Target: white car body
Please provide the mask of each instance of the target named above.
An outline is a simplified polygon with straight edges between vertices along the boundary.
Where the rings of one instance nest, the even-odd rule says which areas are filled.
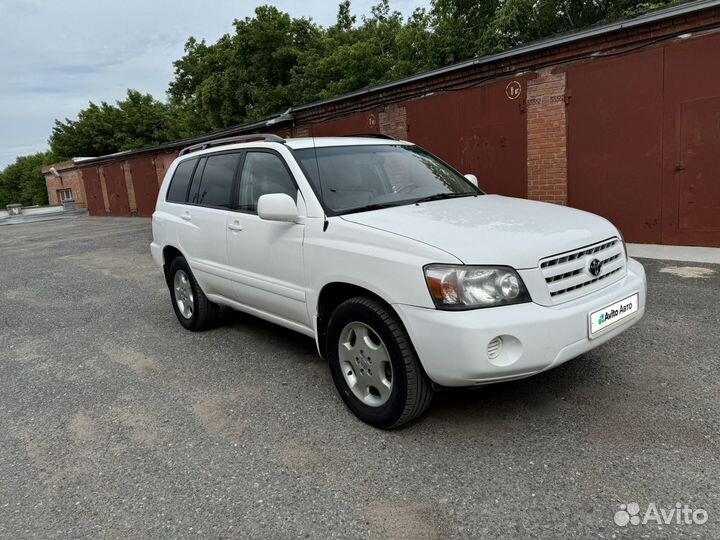
[[[492,195],[437,201],[328,217],[292,151],[309,147],[387,144],[371,138],[324,138],[320,139],[289,139],[285,142],[252,142],[222,146],[222,151],[270,148],[284,159],[300,190],[297,200],[298,219],[293,223],[263,220],[258,215],[166,202],[168,183],[181,160],[218,152],[216,147],[179,157],[166,173],[153,217],[152,255],[159,266],[164,267],[164,250],[170,246],[183,254],[209,301],[251,314],[315,338],[322,353],[323,345],[318,327],[319,295],[327,285],[342,283],[363,289],[390,305],[402,321],[428,377],[440,386],[469,386],[529,376],[554,367],[596,347],[629,328],[643,316],[646,303],[646,279],[642,265],[627,257],[620,232],[608,221],[594,214],[555,205]],[[521,276],[533,301],[527,303],[461,311],[438,310],[429,293],[423,268],[431,263],[509,266]],[[632,314],[591,335],[590,314],[637,294]],[[571,290],[551,296],[551,290],[562,290],[560,283],[546,281],[553,268],[542,263],[564,257],[571,259],[557,264],[576,272],[565,283]],[[587,270],[591,258],[611,259],[597,281]],[[606,246],[590,254],[586,250]]]

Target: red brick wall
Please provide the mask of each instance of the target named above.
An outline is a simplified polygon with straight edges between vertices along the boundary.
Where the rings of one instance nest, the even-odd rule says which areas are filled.
[[[303,126],[299,126],[293,127],[292,134],[293,137],[306,137],[310,136],[310,126],[306,125],[301,125]]]
[[[61,189],[71,189],[73,194],[74,199],[78,208],[87,208],[87,201],[81,174],[80,170],[72,168],[65,170],[61,167],[55,166],[62,178],[57,178],[51,174],[48,170],[43,170],[47,187],[49,202],[50,206],[56,206],[62,204],[58,197],[57,191]],[[74,167],[71,161],[69,166]]]
[[[397,139],[407,139],[407,116],[405,106],[397,105],[390,105],[381,112],[379,114],[380,132],[384,134],[389,135]]]
[[[565,72],[553,73],[551,69],[545,69],[538,72],[538,77],[529,81],[527,85],[527,156],[528,198],[561,204],[567,204],[567,138],[565,100]]]
[[[373,133],[379,126],[379,133],[386,134],[398,139],[407,139],[407,117],[405,105],[389,105],[379,112],[360,113],[362,125],[360,132]],[[353,115],[351,125],[346,125],[348,118],[342,118],[334,123],[332,122],[295,125],[292,130],[292,137],[308,137],[315,131],[316,136],[348,134],[358,132],[357,115]],[[374,128],[366,122],[369,117],[374,118],[380,124]],[[322,133],[323,130],[313,129],[314,126],[321,126],[326,129],[332,125],[330,133]]]

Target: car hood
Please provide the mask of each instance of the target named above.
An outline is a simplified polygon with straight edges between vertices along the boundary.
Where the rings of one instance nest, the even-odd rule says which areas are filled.
[[[344,215],[346,221],[394,233],[425,243],[452,254],[466,264],[493,264],[513,266],[517,269],[535,268],[543,258],[585,246],[618,235],[616,228],[606,219],[590,213],[558,205],[493,195],[441,200]]]

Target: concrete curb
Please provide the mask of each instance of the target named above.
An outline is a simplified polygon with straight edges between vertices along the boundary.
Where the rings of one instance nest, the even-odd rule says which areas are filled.
[[[647,244],[627,244],[628,252],[630,256],[641,258],[703,263],[720,264],[720,248],[697,247],[681,246],[674,246]]]
[[[88,211],[84,209],[67,212],[61,212],[49,214],[25,215],[14,216],[0,219],[0,226],[7,225],[13,225],[38,222],[60,220],[88,216]]]

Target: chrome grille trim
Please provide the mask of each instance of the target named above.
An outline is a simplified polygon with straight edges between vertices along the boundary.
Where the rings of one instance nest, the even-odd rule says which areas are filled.
[[[599,245],[590,247],[568,255],[559,257],[555,259],[551,259],[541,263],[541,268],[552,266],[568,261],[571,261],[579,258],[587,254],[593,254],[611,247],[620,241],[616,239],[612,239]]]
[[[573,286],[551,293],[551,297],[566,293],[592,284],[604,279],[620,271],[620,269],[618,268],[596,278],[578,285]]]
[[[620,238],[612,238],[593,245],[543,259],[540,263],[540,268],[553,304],[557,304],[574,299],[599,289],[624,276],[626,272],[626,263],[624,249]],[[588,271],[589,263],[594,259],[599,259],[602,263],[600,275],[594,276]]]

